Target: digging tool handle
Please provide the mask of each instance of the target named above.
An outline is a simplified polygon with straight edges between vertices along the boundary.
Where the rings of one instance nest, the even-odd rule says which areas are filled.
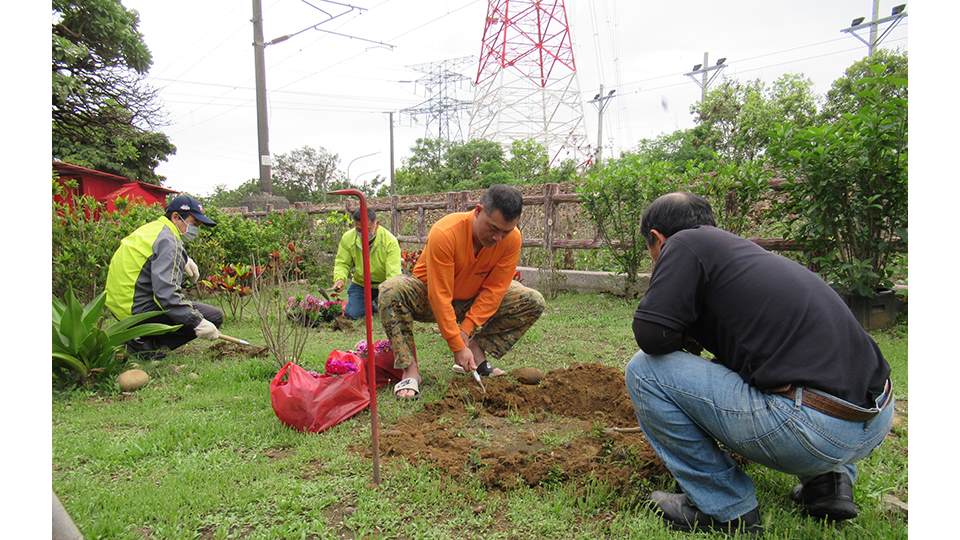
[[[222,334],[220,334],[219,339],[233,343],[246,346],[251,344],[245,340],[238,338]]]

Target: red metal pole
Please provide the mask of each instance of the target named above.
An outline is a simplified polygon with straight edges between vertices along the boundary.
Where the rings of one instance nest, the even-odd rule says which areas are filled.
[[[349,195],[356,196],[360,202],[362,256],[364,279],[364,299],[367,346],[367,374],[370,397],[371,426],[373,465],[373,483],[378,486],[380,481],[379,422],[377,404],[375,370],[375,352],[372,329],[372,289],[370,269],[369,230],[368,226],[367,203],[364,195],[361,191],[354,189],[337,190],[330,193],[336,195]]]

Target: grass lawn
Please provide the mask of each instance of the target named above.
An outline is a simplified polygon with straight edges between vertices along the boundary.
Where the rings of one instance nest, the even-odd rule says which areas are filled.
[[[664,529],[658,517],[636,502],[656,487],[671,488],[672,481],[638,486],[637,493],[617,495],[599,483],[554,485],[501,492],[484,490],[479,481],[451,481],[432,468],[384,458],[380,488],[370,486],[370,463],[347,447],[369,441],[369,414],[365,412],[322,434],[300,434],[280,424],[270,406],[268,385],[277,368],[271,359],[228,358],[217,360],[207,350],[210,344],[198,340],[145,367],[153,381],[132,396],[77,391],[53,395],[53,488],[86,538],[358,538],[363,537],[458,538],[687,538]],[[906,518],[883,508],[882,495],[890,493],[907,502],[907,439],[905,422],[861,466],[855,493],[861,517],[837,528],[800,515],[787,496],[796,479],[754,464],[746,469],[756,482],[767,538],[907,538]],[[548,370],[579,362],[596,362],[622,368],[636,349],[629,326],[636,303],[608,296],[564,294],[549,303],[546,314],[498,365],[507,369],[526,365]],[[442,397],[451,376],[451,358],[441,337],[428,325],[419,326],[418,349],[425,380],[420,401],[399,403],[388,390],[379,394],[379,410],[384,427]],[[907,398],[907,338],[905,325],[874,335],[891,365],[899,410]],[[307,366],[319,369],[331,348],[348,349],[365,336],[362,324],[352,333],[322,331],[312,335],[305,356]],[[262,339],[248,309],[245,321],[227,321],[224,332],[258,342]],[[377,322],[374,339],[384,337]]]

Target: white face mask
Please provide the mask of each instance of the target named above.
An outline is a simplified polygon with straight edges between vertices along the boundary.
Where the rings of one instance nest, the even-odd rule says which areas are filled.
[[[197,238],[199,234],[199,227],[193,224],[187,224],[187,229],[183,235],[185,239],[189,241]]]
[[[186,221],[187,220],[177,213],[178,218],[186,225],[186,230],[182,234],[185,240],[189,241],[197,238],[199,234],[199,227]]]

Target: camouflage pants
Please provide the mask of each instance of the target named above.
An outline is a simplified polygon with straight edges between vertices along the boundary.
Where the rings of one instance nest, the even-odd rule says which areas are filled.
[[[436,322],[428,298],[426,285],[415,277],[400,275],[386,281],[380,285],[380,314],[383,328],[391,342],[397,369],[406,369],[415,359],[415,348],[413,332],[413,321]],[[484,353],[499,358],[508,352],[514,344],[536,321],[545,309],[545,300],[539,292],[513,281],[504,296],[498,309],[485,324],[474,331],[472,337]],[[452,301],[458,324],[462,321],[473,303],[474,299]]]

